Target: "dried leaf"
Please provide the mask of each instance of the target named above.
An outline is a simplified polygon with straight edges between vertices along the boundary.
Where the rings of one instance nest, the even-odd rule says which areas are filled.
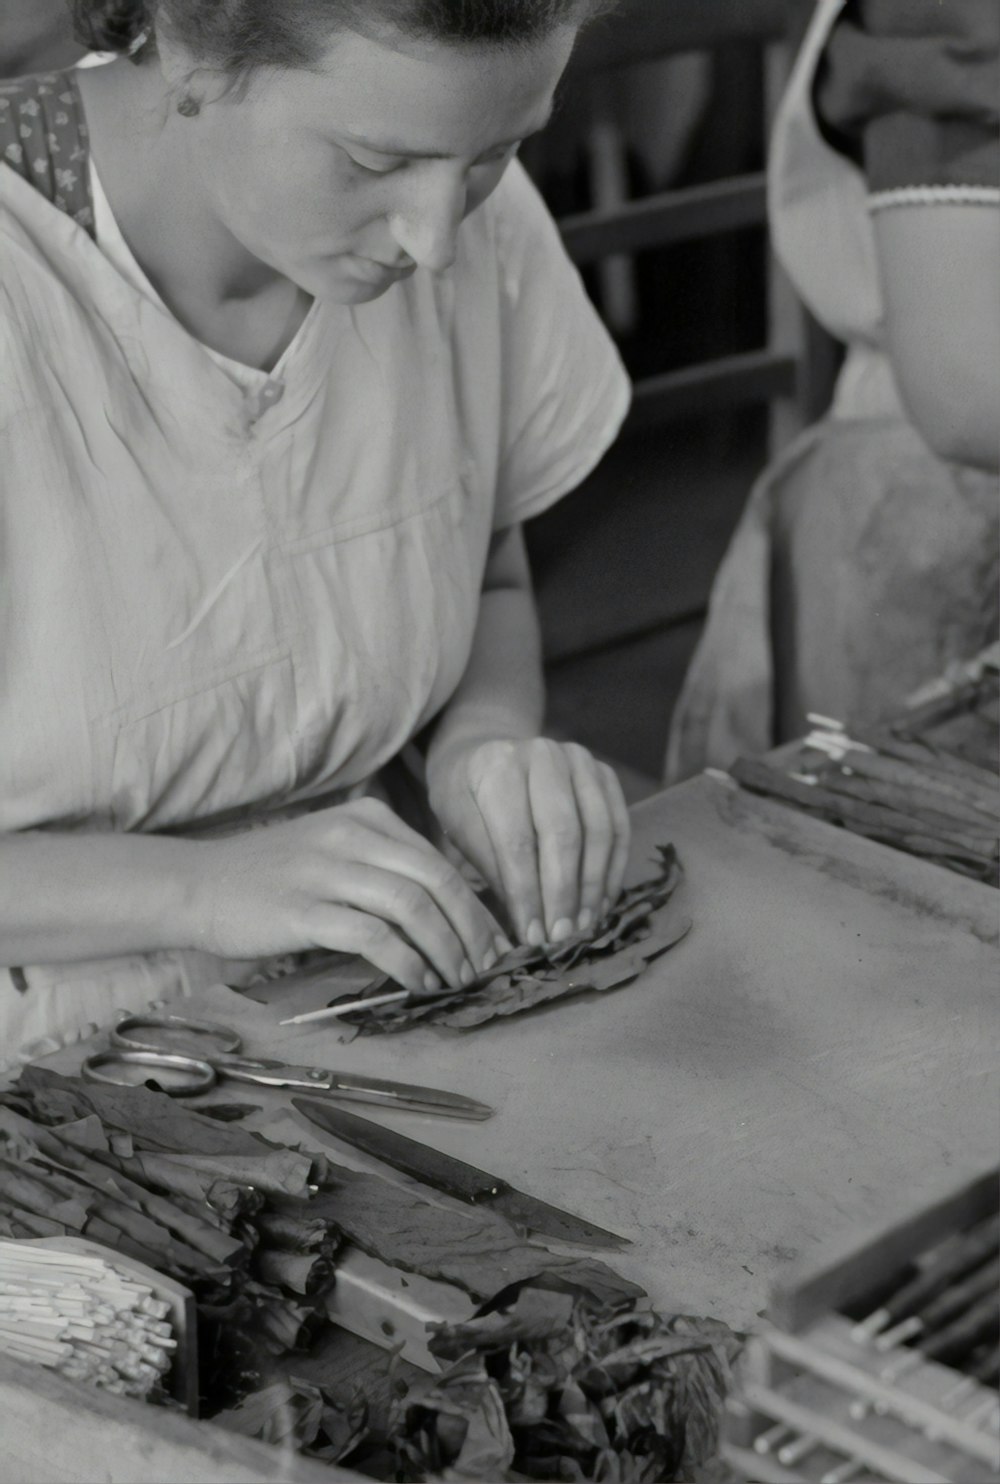
[[[343,1406],[322,1388],[300,1378],[290,1376],[253,1392],[236,1406],[216,1414],[213,1422],[235,1432],[276,1445],[287,1445],[328,1462],[337,1462],[356,1447],[364,1435],[367,1408],[359,1394]]]
[[[478,1402],[470,1380],[487,1376],[502,1400],[515,1449],[509,1477],[659,1484],[682,1477],[714,1453],[723,1398],[740,1339],[718,1322],[634,1312],[603,1319],[579,1295],[571,1304],[523,1287],[504,1311],[485,1313],[462,1325],[437,1327],[430,1346],[435,1356],[455,1361],[442,1377],[407,1394],[394,1411],[394,1446],[413,1479],[455,1462],[454,1412],[467,1416]]]
[[[535,951],[519,949],[509,956],[510,973],[492,977],[481,989],[428,998],[418,1003],[385,1007],[343,1018],[363,1035],[403,1030],[416,1023],[427,1022],[455,1029],[468,1029],[500,1017],[514,1015],[565,996],[620,987],[637,978],[649,963],[686,935],[691,926],[691,919],[671,917],[664,910],[681,878],[681,868],[672,845],[659,849],[660,869],[655,876],[625,891],[593,938],[577,937],[543,958]]]
[[[302,1155],[273,1144],[257,1134],[206,1118],[171,1098],[140,1086],[116,1087],[91,1085],[56,1073],[47,1068],[30,1065],[24,1069],[14,1090],[3,1097],[16,1107],[19,1094],[30,1093],[34,1117],[51,1124],[74,1123],[95,1113],[105,1129],[126,1133],[143,1150],[177,1155],[181,1152],[189,1168],[232,1179],[232,1183],[285,1194],[303,1194],[308,1188],[311,1161]]]
[[[309,1202],[309,1213],[327,1218],[364,1251],[397,1268],[454,1284],[481,1302],[492,1299],[511,1286],[531,1280],[547,1286],[588,1293],[594,1306],[606,1314],[633,1303],[643,1291],[596,1259],[560,1256],[521,1238],[501,1216],[485,1207],[472,1207],[466,1212],[434,1205],[413,1192],[372,1175],[333,1169],[334,1190],[322,1191]]]
[[[414,1470],[404,1476],[421,1480],[429,1469],[433,1474],[453,1473],[456,1478],[494,1480],[505,1478],[514,1457],[514,1445],[500,1393],[479,1361],[471,1361],[452,1368],[444,1379],[420,1381],[408,1391],[406,1404],[415,1441],[412,1447],[403,1437],[399,1441],[400,1461]]]

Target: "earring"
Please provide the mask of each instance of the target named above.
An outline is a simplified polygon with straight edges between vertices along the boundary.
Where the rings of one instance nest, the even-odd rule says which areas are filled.
[[[185,93],[178,101],[176,105],[176,112],[187,119],[196,116],[200,113],[200,102],[189,93]]]

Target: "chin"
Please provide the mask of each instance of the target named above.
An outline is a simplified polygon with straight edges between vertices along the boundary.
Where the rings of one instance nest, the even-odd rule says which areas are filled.
[[[328,302],[346,305],[359,304],[372,301],[381,297],[395,286],[399,280],[394,278],[388,281],[380,283],[344,282],[316,289],[316,296]]]

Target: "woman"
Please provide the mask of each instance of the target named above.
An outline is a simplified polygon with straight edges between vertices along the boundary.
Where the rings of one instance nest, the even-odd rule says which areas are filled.
[[[541,739],[540,657],[520,523],[578,484],[611,442],[627,406],[627,378],[515,156],[519,141],[544,124],[579,27],[595,7],[586,0],[235,0],[79,0],[76,14],[87,44],[120,54],[106,66],[6,85],[0,92],[0,291],[3,684],[0,690],[0,932],[6,1053],[158,996],[253,972],[268,957],[317,948],[358,952],[413,991],[469,982],[515,937],[534,944],[588,930],[621,889],[628,822],[614,775],[582,749]],[[416,737],[424,744],[430,800],[444,835],[482,874],[505,907],[501,925],[447,859],[367,792],[372,776]]]
[[[812,313],[848,347],[831,413],[794,443],[758,483],[715,582],[706,629],[675,712],[667,758],[669,781],[803,734],[811,711],[865,725],[897,710],[917,686],[996,639],[998,618],[998,454],[1000,450],[1000,6],[982,0],[820,0],[775,125],[769,172],[771,230],[776,252]]]

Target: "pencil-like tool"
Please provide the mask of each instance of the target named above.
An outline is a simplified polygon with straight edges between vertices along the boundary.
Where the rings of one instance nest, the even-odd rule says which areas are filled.
[[[385,993],[374,993],[370,991],[396,984],[387,974],[368,986],[369,991],[365,996],[340,1001],[319,1009],[297,1015],[281,1021],[281,1026],[320,1022],[370,1010],[391,1004],[407,1005],[437,1003],[464,996],[485,987],[494,980],[516,971],[549,962],[549,951],[532,947],[524,947],[508,953],[491,969],[483,973],[468,984],[455,989],[446,987],[438,991],[418,994],[401,988],[387,988]]]

